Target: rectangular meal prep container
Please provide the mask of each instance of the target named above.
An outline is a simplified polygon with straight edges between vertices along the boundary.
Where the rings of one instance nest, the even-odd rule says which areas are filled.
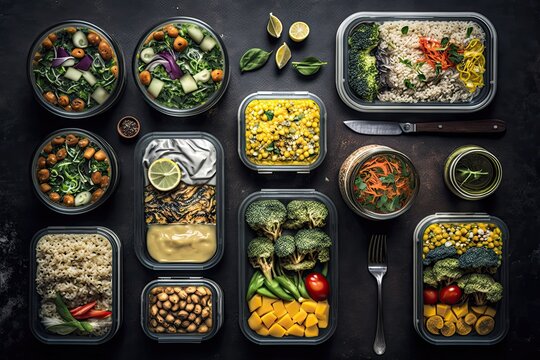
[[[224,163],[224,150],[219,140],[212,135],[204,132],[155,132],[144,135],[137,143],[135,149],[134,162],[135,222],[134,237],[135,251],[138,258],[142,264],[148,268],[155,270],[203,270],[208,269],[214,266],[219,262],[223,255],[224,249],[224,235],[225,231],[224,220],[224,196],[225,186]],[[216,153],[216,235],[217,247],[214,256],[206,262],[200,263],[179,262],[173,263],[161,263],[153,259],[148,252],[146,242],[147,225],[145,221],[144,190],[144,180],[146,176],[145,170],[142,164],[142,159],[145,149],[151,141],[157,139],[203,139],[208,141],[215,147]]]
[[[326,155],[327,149],[327,113],[326,108],[323,102],[318,96],[306,91],[260,91],[246,96],[241,103],[238,110],[238,154],[243,163],[249,168],[256,171],[260,174],[270,174],[274,172],[285,172],[308,173],[319,166],[323,161]],[[251,162],[246,155],[245,150],[246,146],[245,125],[246,125],[245,112],[246,108],[251,101],[256,100],[274,100],[276,99],[290,99],[297,100],[308,99],[316,102],[320,110],[320,130],[319,134],[320,152],[319,156],[312,164],[304,165],[261,165]]]
[[[239,260],[239,325],[244,336],[254,343],[261,345],[318,345],[329,339],[336,330],[338,313],[338,216],[336,207],[329,197],[313,189],[263,189],[246,197],[239,207],[238,214],[238,230],[240,259]],[[329,212],[326,225],[323,229],[332,239],[331,257],[327,279],[330,283],[331,291],[328,299],[330,310],[328,327],[320,330],[319,336],[310,338],[289,336],[281,338],[276,338],[269,336],[261,336],[250,329],[247,323],[250,314],[246,299],[246,289],[254,271],[246,256],[246,251],[249,241],[257,234],[245,223],[245,213],[249,204],[257,200],[269,200],[272,199],[279,200],[285,203],[294,199],[306,200],[317,200],[323,202],[327,207]]]
[[[415,229],[413,237],[413,319],[415,331],[426,341],[435,345],[492,345],[501,341],[506,335],[509,329],[509,283],[508,279],[509,273],[509,258],[508,254],[509,232],[505,223],[499,218],[483,213],[437,213],[428,216],[421,220]],[[439,223],[478,223],[478,222],[495,224],[501,229],[503,241],[502,258],[501,265],[494,277],[503,287],[503,297],[496,307],[497,311],[495,318],[495,327],[491,333],[484,336],[473,334],[463,336],[457,335],[446,337],[429,333],[425,327],[423,313],[423,270],[424,266],[422,262],[423,236],[425,229],[432,224]]]
[[[121,244],[120,240],[116,234],[111,230],[105,227],[97,226],[86,226],[58,227],[54,226],[45,228],[37,232],[32,239],[30,250],[30,297],[29,301],[30,309],[30,328],[35,337],[42,342],[48,344],[75,345],[97,345],[102,344],[110,340],[117,332],[121,324],[122,318],[122,267]],[[46,331],[39,318],[40,298],[39,294],[37,293],[35,281],[37,268],[36,255],[36,248],[37,244],[42,237],[51,234],[98,234],[103,236],[110,241],[112,249],[112,295],[113,299],[112,310],[113,315],[111,329],[105,336],[99,337],[95,337],[71,335],[57,335]]]
[[[141,295],[141,326],[144,332],[148,337],[161,343],[200,343],[214,337],[222,325],[224,317],[224,295],[220,286],[212,280],[200,277],[161,277],[148,283],[143,289]],[[185,334],[155,333],[150,331],[148,327],[149,311],[149,295],[151,290],[158,286],[204,286],[208,288],[212,291],[212,319],[213,325],[211,331],[203,335],[196,333],[189,333]]]
[[[342,22],[337,31],[336,38],[336,86],[339,96],[345,104],[355,110],[365,112],[402,112],[435,113],[439,112],[450,113],[466,113],[478,111],[487,106],[494,98],[497,86],[497,33],[492,23],[483,15],[473,12],[359,12],[351,15]],[[400,21],[398,20],[443,21],[474,21],[482,28],[486,35],[485,49],[486,65],[486,70],[484,74],[485,84],[478,94],[469,102],[450,103],[436,102],[400,103],[383,102],[379,101],[369,102],[359,99],[350,88],[348,82],[348,50],[347,40],[350,33],[359,23],[366,22]]]

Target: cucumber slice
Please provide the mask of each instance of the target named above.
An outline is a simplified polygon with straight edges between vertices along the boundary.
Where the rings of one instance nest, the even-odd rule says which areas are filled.
[[[69,67],[64,75],[65,78],[75,81],[79,81],[79,80],[83,74],[82,72],[78,70],[71,67]]]
[[[82,192],[76,195],[75,200],[75,206],[80,206],[85,205],[89,203],[91,199],[91,193],[87,191],[83,192]]]
[[[203,51],[208,52],[212,50],[215,46],[217,44],[216,40],[213,37],[206,35],[200,44],[200,47]]]
[[[91,85],[89,86],[93,86],[96,84],[97,80],[93,74],[91,72],[87,71],[83,71],[82,73],[82,77]]]
[[[88,45],[88,43],[86,35],[81,31],[76,31],[78,32],[75,32],[72,38],[73,43],[76,48],[81,48],[83,49],[87,47]]]
[[[209,70],[207,69],[205,69],[194,75],[193,78],[195,81],[206,82],[210,80],[211,74]]]
[[[91,96],[97,103],[102,104],[106,101],[109,96],[109,95],[106,90],[101,87],[98,87],[92,94]]]
[[[193,77],[189,74],[186,74],[180,78],[180,82],[182,86],[183,91],[187,94],[194,91],[198,89],[198,87]]]
[[[204,37],[204,35],[203,33],[198,27],[194,26],[189,26],[187,30],[188,33],[191,38],[198,44],[200,44]]]
[[[156,78],[153,78],[149,86],[148,87],[148,92],[153,96],[156,98],[158,97],[160,93],[163,88],[165,83],[162,81]]]
[[[153,48],[144,48],[140,53],[140,57],[143,62],[147,64],[151,62],[155,55]]]

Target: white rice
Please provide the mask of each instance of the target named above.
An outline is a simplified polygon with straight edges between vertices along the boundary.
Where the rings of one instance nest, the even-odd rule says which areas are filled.
[[[432,66],[426,63],[419,68],[429,81],[423,82],[418,79],[416,70],[400,62],[400,59],[409,59],[413,64],[425,57],[419,46],[419,38],[423,36],[440,41],[445,37],[449,38],[450,42],[462,46],[472,38],[478,38],[484,42],[485,38],[485,33],[477,23],[470,21],[389,21],[380,25],[380,48],[388,50],[391,70],[389,74],[390,90],[383,91],[378,95],[378,99],[385,102],[401,102],[405,103],[428,102],[463,102],[470,101],[477,93],[470,93],[465,87],[459,78],[458,72],[453,67],[443,71],[438,84],[429,80],[435,78],[436,74]],[[414,85],[415,89],[409,89],[405,84],[406,78]],[[405,26],[409,26],[408,32],[405,36],[400,30]],[[469,38],[466,37],[467,30],[471,26],[473,30]]]
[[[61,295],[69,309],[86,304],[92,301],[97,301],[96,309],[112,311],[112,248],[108,239],[98,234],[50,234],[42,237],[37,243],[36,252],[37,269],[36,274],[36,289],[41,298],[40,318],[46,317],[61,319],[56,310],[54,302],[57,292]],[[111,324],[110,319],[91,322],[94,327],[94,335],[100,336],[104,335],[110,330]]]

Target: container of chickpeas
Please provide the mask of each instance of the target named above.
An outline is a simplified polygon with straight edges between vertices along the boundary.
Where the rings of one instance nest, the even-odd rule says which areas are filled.
[[[224,317],[223,292],[219,285],[212,280],[200,277],[161,277],[145,285],[141,295],[141,326],[147,336],[161,343],[200,343],[213,337],[221,327]]]
[[[260,173],[287,172],[308,173],[320,165],[326,156],[326,107],[320,98],[313,94],[303,91],[297,91],[269,92],[261,91],[247,96],[240,105],[238,112],[238,152],[242,161],[247,167]]]

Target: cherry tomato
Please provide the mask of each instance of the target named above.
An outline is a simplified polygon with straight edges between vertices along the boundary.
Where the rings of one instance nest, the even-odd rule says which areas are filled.
[[[311,298],[316,301],[323,301],[327,299],[329,295],[330,291],[330,286],[328,281],[325,276],[320,273],[314,272],[306,276],[305,281],[305,285],[308,292]]]
[[[439,293],[439,297],[441,301],[442,302],[446,304],[451,305],[456,304],[461,299],[462,295],[462,290],[456,285],[450,285],[441,289]]]
[[[431,305],[433,305],[437,303],[438,299],[438,293],[436,289],[429,287],[430,288],[425,288],[423,292],[423,296],[424,304]]]

